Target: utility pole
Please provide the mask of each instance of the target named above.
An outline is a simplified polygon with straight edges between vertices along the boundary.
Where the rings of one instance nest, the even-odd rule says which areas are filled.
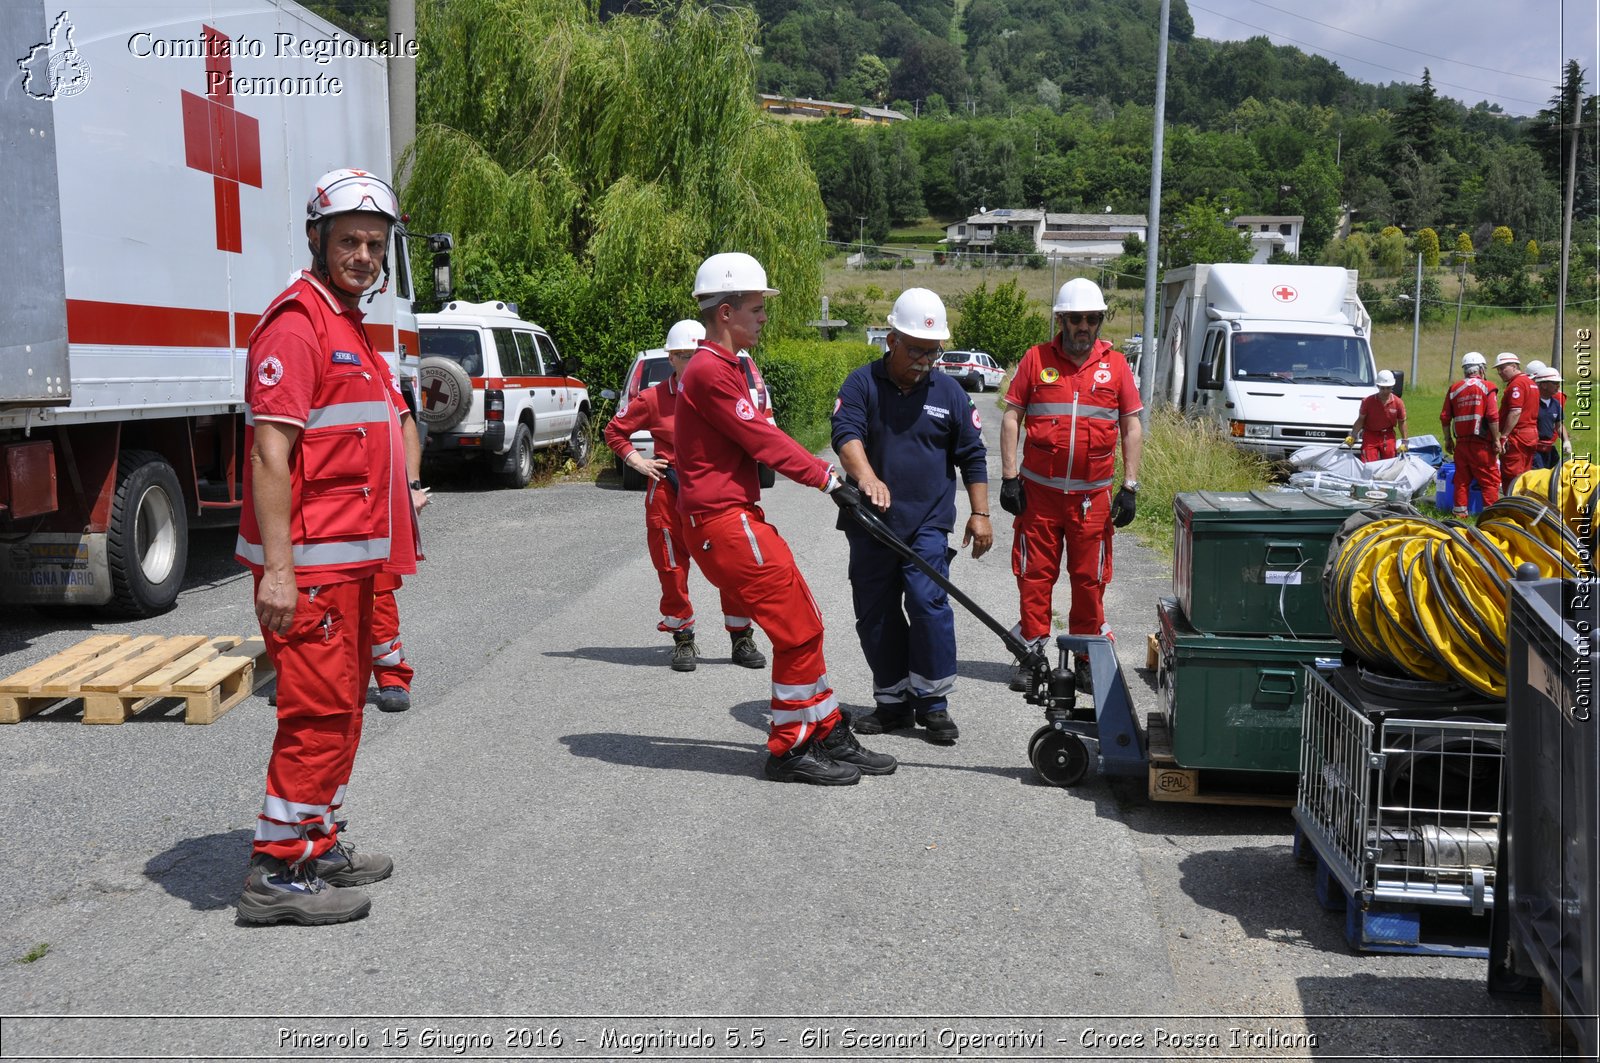
[[[1464,277],[1466,266],[1465,257],[1459,263],[1458,276],[1458,298],[1456,311],[1454,331],[1452,339],[1450,364],[1446,368],[1447,377],[1445,383],[1447,389],[1453,378],[1454,370],[1457,364],[1456,357],[1457,345],[1459,336],[1465,285]]]
[[[1580,117],[1583,99],[1581,81],[1571,102],[1572,114],[1560,116],[1571,120],[1563,123],[1563,131],[1569,133],[1571,138],[1566,183],[1559,271],[1559,286],[1556,302],[1556,319],[1549,365],[1559,370],[1564,337],[1564,314],[1567,290],[1577,159],[1581,130]]]
[[[864,226],[865,216],[858,215],[858,269],[864,269],[865,257],[864,232]]]
[[[391,149],[395,162],[395,171],[390,176],[397,191],[404,185],[409,175],[409,167],[402,171],[402,155],[414,144],[416,128],[416,61],[407,50],[416,44],[415,0],[388,0],[387,26],[391,50],[386,67],[389,95],[389,114]]]
[[[1420,326],[1423,255],[1419,252],[1417,256],[1416,283],[1414,301],[1414,320],[1413,349],[1410,374],[1410,378],[1414,387],[1418,377],[1419,366]]]
[[[1156,297],[1157,293],[1160,211],[1164,141],[1164,121],[1170,9],[1171,0],[1161,0],[1156,79],[1151,178],[1146,254],[1144,316],[1140,362],[1140,390],[1143,401],[1142,421],[1147,425],[1153,400],[1157,355]]]

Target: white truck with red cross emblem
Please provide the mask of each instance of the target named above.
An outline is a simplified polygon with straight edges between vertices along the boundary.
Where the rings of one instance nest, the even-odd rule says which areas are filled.
[[[1155,395],[1189,412],[1218,422],[1239,446],[1276,462],[1305,445],[1340,442],[1356,420],[1361,400],[1376,390],[1376,370],[1370,344],[1371,320],[1357,293],[1357,271],[1334,267],[1266,264],[1198,264],[1168,271],[1162,279],[1162,326],[1155,380]]]
[[[0,601],[101,606],[142,616],[170,607],[183,583],[190,527],[237,523],[241,502],[246,341],[259,315],[308,261],[304,205],[317,175],[343,166],[392,177],[386,57],[408,43],[360,41],[286,0],[7,0],[0,4],[0,210],[11,246],[0,265]],[[417,343],[403,233],[388,253],[386,286],[362,306],[369,335],[403,378],[415,375]]]

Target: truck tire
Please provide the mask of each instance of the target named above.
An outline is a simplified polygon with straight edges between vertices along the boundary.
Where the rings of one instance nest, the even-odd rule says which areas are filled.
[[[175,469],[158,453],[131,449],[120,456],[107,539],[108,562],[114,590],[110,609],[127,616],[144,617],[167,611],[175,602],[186,570],[188,538],[188,515]]]
[[[526,423],[518,423],[511,446],[506,453],[500,473],[501,482],[505,486],[518,489],[527,487],[533,477],[533,456],[534,452],[532,432]]]
[[[590,461],[593,445],[589,432],[589,422],[587,414],[581,412],[577,414],[568,445],[569,455],[576,468],[583,469],[587,467]]]
[[[466,416],[473,402],[473,390],[471,378],[459,363],[441,356],[431,356],[421,359],[418,376],[419,400],[418,419],[431,432],[445,432],[459,424]]]

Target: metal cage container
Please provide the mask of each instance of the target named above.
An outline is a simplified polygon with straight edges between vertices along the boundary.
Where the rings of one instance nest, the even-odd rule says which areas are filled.
[[[1370,718],[1310,668],[1303,717],[1299,791],[1293,817],[1349,897],[1364,908],[1374,902],[1453,906],[1480,914],[1493,907],[1504,756],[1505,723],[1460,716],[1431,719]]]

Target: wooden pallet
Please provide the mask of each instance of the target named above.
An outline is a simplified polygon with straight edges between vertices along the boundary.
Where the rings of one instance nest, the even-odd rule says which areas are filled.
[[[1178,765],[1173,756],[1169,726],[1165,713],[1152,711],[1147,718],[1148,794],[1153,801],[1242,806],[1292,808],[1295,803],[1295,777],[1265,780],[1262,789],[1243,789],[1221,781],[1227,774],[1205,769],[1184,768]]]
[[[165,699],[183,700],[187,724],[210,724],[241,701],[273,674],[261,637],[241,637],[96,635],[0,681],[0,723],[12,724],[60,702],[82,701],[85,724],[117,724]]]

